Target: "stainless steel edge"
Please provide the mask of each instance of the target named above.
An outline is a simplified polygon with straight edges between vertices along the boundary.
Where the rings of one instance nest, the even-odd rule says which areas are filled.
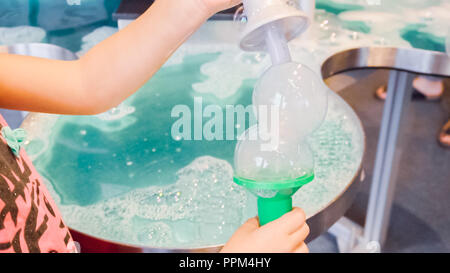
[[[450,57],[444,53],[440,52],[411,48],[377,47],[363,47],[350,49],[336,53],[325,60],[322,65],[322,77],[325,79],[336,74],[344,72],[348,70],[374,68],[382,68],[399,70],[419,74],[446,77],[450,77]]]
[[[166,248],[135,245],[112,241],[96,237],[74,229],[71,229],[74,240],[80,243],[82,252],[142,252],[146,253],[169,252],[218,252],[224,245],[210,245],[193,248]],[[311,241],[327,230],[347,211],[354,199],[358,191],[360,178],[362,171],[361,165],[352,180],[344,191],[319,212],[307,219],[311,232],[307,239],[307,243]],[[77,58],[76,55],[66,49],[61,48],[57,46],[46,44],[21,44],[7,47],[3,47],[3,49],[7,48],[8,53],[34,56],[54,59],[67,60],[73,60]],[[336,60],[334,59],[329,62],[328,76],[333,75],[332,71],[338,73],[353,68],[360,68],[356,66],[352,67],[352,62],[347,62],[347,66],[342,67],[335,64]],[[355,55],[355,52],[350,52],[343,55],[339,55],[338,60],[343,61]],[[356,56],[368,56],[364,51],[356,52]],[[34,113],[29,113],[27,120],[38,114]],[[362,66],[364,62],[364,58],[360,62]]]

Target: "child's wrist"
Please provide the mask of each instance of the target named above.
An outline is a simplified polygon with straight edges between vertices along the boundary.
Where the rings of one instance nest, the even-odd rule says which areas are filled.
[[[214,12],[205,4],[203,0],[156,0],[156,4],[163,2],[166,2],[163,4],[168,4],[172,6],[175,10],[182,11],[183,15],[184,16],[191,19],[203,19],[205,20],[212,16],[216,12]]]
[[[216,13],[216,11],[215,11],[208,6],[207,6],[203,0],[188,0],[184,2],[189,2],[193,9],[193,11],[199,14],[205,19],[207,19]]]
[[[200,20],[205,21],[215,13],[209,9],[204,3],[203,0],[169,0],[173,2],[174,7],[175,7],[180,10],[181,10],[186,20],[191,21],[196,19]],[[168,1],[168,0],[161,0],[163,1]]]
[[[151,15],[155,10],[155,14],[159,15],[159,17],[163,17],[169,21],[174,22],[169,27],[172,29],[168,31],[175,31],[173,32],[182,31],[180,27],[184,29],[188,29],[192,28],[195,29],[201,24],[207,20],[211,15],[209,15],[208,10],[203,7],[198,5],[203,0],[156,0],[154,4],[146,11],[146,15]]]

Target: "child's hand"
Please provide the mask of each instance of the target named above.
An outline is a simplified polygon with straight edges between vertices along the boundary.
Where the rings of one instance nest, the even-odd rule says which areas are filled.
[[[302,209],[295,207],[292,211],[284,215],[280,218],[261,227],[260,228],[257,218],[251,218],[239,228],[223,248],[221,252],[226,253],[232,252],[253,253],[272,253],[279,252],[286,253],[290,252],[305,253],[309,251],[304,241],[309,233],[309,228],[306,222],[306,217]]]
[[[228,9],[232,7],[237,5],[243,1],[240,0],[195,0],[198,1],[205,7],[208,12],[208,13],[213,14],[223,10]]]

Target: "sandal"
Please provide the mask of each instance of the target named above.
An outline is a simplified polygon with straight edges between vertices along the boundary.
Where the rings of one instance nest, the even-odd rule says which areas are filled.
[[[450,148],[450,119],[449,119],[442,128],[440,132],[438,137],[438,141],[441,146],[445,148]]]
[[[440,100],[442,94],[440,94],[436,96],[429,96],[425,95],[417,90],[418,89],[413,88],[412,100],[423,101],[436,101]],[[387,93],[386,89],[387,89],[386,85],[384,85],[377,88],[377,90],[375,92],[375,97],[380,100],[385,100],[387,95]]]

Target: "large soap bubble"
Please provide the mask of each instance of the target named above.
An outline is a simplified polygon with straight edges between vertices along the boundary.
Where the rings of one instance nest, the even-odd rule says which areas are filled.
[[[236,176],[242,178],[264,183],[268,182],[275,183],[294,180],[302,177],[306,177],[314,174],[314,157],[306,142],[306,137],[318,128],[325,117],[327,109],[327,89],[317,75],[305,65],[290,62],[273,66],[264,73],[256,85],[253,95],[253,101],[258,119],[258,124],[248,129],[241,138],[237,145],[235,152],[235,162]],[[278,118],[270,121],[270,133],[265,132],[261,127],[269,127],[265,122],[263,112],[259,110],[263,105],[270,109],[274,107],[278,108]],[[275,125],[278,130],[272,130]]]
[[[242,138],[237,144],[235,152],[235,176],[252,180],[259,183],[270,182],[281,182],[296,179],[313,173],[314,162],[313,155],[309,147],[302,142],[288,142],[281,140],[274,146],[269,146],[272,148],[264,148],[267,143],[260,137],[255,138],[251,136],[257,136],[258,126],[255,125],[247,130]]]
[[[318,75],[304,65],[292,62],[279,65],[273,66],[264,73],[256,85],[253,95],[253,103],[255,106],[268,105],[274,105],[279,107],[280,118],[279,125],[281,137],[288,138],[302,138],[314,131],[319,127],[325,116],[327,108],[327,90]]]

